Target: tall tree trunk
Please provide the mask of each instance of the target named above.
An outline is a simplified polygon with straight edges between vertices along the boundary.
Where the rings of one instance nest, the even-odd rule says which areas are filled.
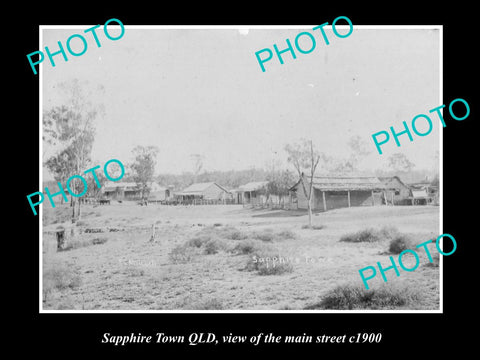
[[[311,201],[309,198],[308,205],[308,213],[309,227],[312,227],[312,212]]]
[[[71,222],[74,223],[75,221],[75,202],[76,202],[73,196],[71,196],[72,206],[72,215]]]
[[[313,177],[315,169],[313,167],[312,172],[310,179],[308,202],[309,221],[309,227],[312,227],[312,204],[313,190],[314,192],[313,185]]]

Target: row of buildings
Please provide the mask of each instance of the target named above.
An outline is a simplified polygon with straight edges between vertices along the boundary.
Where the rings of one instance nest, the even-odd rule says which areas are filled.
[[[417,205],[438,204],[438,187],[428,182],[409,184],[405,184],[398,176],[388,177],[341,177],[319,176],[313,178],[312,209],[316,210],[325,211],[337,208],[359,206],[392,205]],[[297,208],[307,208],[307,199],[301,186],[299,180],[291,189],[296,195]]]
[[[392,205],[416,205],[438,203],[438,187],[432,185],[428,182],[412,184],[406,184],[397,176],[390,177],[342,176],[316,176],[313,180],[312,210],[325,211],[337,208],[357,206]],[[148,195],[148,202],[191,204],[207,204],[211,203],[264,205],[274,197],[278,202],[280,197],[273,195],[268,196],[266,189],[267,181],[259,182],[251,182],[234,189],[228,189],[215,182],[195,183],[180,191],[174,191],[173,187],[164,187],[154,182],[149,184],[150,191]],[[124,182],[109,183],[103,187],[103,197],[107,199],[124,200],[141,200],[141,192],[136,183]],[[282,198],[283,203],[288,203],[290,208],[307,209],[307,200],[300,180],[291,187],[287,199]],[[309,181],[305,177],[304,182],[309,186]]]

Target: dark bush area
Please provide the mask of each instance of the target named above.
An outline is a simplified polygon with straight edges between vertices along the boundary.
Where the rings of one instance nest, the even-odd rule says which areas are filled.
[[[351,310],[362,309],[392,309],[404,306],[415,305],[420,298],[420,294],[418,290],[412,288],[408,288],[397,285],[384,285],[376,289],[371,289],[367,290],[364,286],[347,284],[336,287],[332,290],[318,303],[305,307],[306,310],[317,309]]]

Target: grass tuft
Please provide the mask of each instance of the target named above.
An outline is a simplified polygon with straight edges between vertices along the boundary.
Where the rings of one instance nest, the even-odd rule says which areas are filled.
[[[301,229],[305,229],[320,230],[325,228],[325,225],[314,225],[310,226],[307,224],[303,225],[302,225]]]
[[[272,232],[265,230],[261,232],[253,232],[252,235],[253,238],[259,240],[266,242],[270,242],[274,240],[275,236]]]
[[[184,264],[190,262],[195,256],[197,254],[194,249],[190,246],[184,244],[182,245],[178,245],[173,248],[169,254],[169,259],[175,264]]]
[[[245,241],[239,242],[236,246],[232,248],[232,252],[236,254],[240,254],[243,255],[247,254],[251,254],[257,251],[260,251],[261,248],[256,240],[247,240]]]
[[[225,251],[228,249],[228,245],[223,240],[219,239],[212,239],[205,243],[204,250],[204,254],[205,254],[209,255],[218,253],[220,251]]]
[[[344,242],[377,242],[381,240],[388,239],[392,239],[400,235],[400,233],[396,227],[392,226],[384,226],[380,229],[370,228],[365,229],[352,233],[346,234],[341,237],[339,241]]]
[[[403,234],[398,234],[390,241],[389,248],[389,252],[393,254],[400,254],[403,250],[414,248],[414,243],[412,239],[409,235]]]
[[[247,238],[248,236],[247,234],[233,227],[226,227],[221,230],[220,235],[222,237],[226,239],[235,240],[243,240]]]
[[[290,239],[294,239],[296,238],[296,234],[293,231],[289,230],[283,230],[276,234],[281,238],[286,240]]]
[[[381,237],[378,231],[372,228],[368,228],[368,229],[361,230],[353,233],[347,234],[342,236],[339,241],[342,242],[376,242],[381,240]]]
[[[82,278],[79,271],[76,267],[69,266],[65,263],[53,262],[49,266],[44,268],[43,273],[43,290],[44,300],[46,300],[49,294],[56,290],[61,291],[69,289],[75,289],[81,286],[82,282]]]
[[[326,294],[326,296],[318,303],[310,305],[304,308],[305,310],[320,309],[348,310],[363,309],[390,309],[402,307],[410,305],[415,305],[421,297],[420,293],[417,289],[404,287],[397,285],[384,285],[376,289],[371,289],[367,290],[363,285],[357,285],[346,284],[338,286]]]
[[[216,298],[200,299],[192,296],[188,296],[183,299],[175,304],[175,309],[194,310],[221,310],[225,309],[224,305],[223,305],[222,301]]]

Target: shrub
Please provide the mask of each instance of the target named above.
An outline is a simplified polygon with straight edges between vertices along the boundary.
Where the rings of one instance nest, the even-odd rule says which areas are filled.
[[[375,242],[380,241],[381,237],[378,231],[372,228],[368,228],[368,229],[361,230],[354,233],[347,234],[342,236],[339,241],[344,242]]]
[[[219,239],[212,239],[205,243],[204,249],[204,253],[209,255],[218,253],[220,250],[225,251],[227,248],[227,244],[223,241]]]
[[[400,233],[396,227],[392,226],[384,226],[378,230],[373,228],[369,228],[352,233],[344,235],[340,238],[340,241],[345,242],[375,242],[379,241],[383,239],[391,239],[396,237],[400,235]]]
[[[210,298],[212,299],[207,299],[199,302],[193,305],[193,309],[196,310],[220,310],[224,309],[224,307],[221,301],[215,298]]]
[[[49,292],[53,289],[59,290],[72,289],[79,287],[82,283],[82,279],[77,269],[74,267],[61,263],[55,263],[44,269],[43,274],[43,285],[44,291]]]
[[[209,241],[213,240],[212,239],[212,235],[204,234],[205,235],[200,235],[193,238],[187,241],[185,245],[190,247],[194,247],[199,248],[201,247]]]
[[[230,226],[225,226],[221,227],[222,224],[217,223],[212,226],[209,226],[202,229],[199,236],[210,236],[210,237],[214,236],[226,239],[235,240],[242,240],[247,238],[248,234],[242,232],[234,227]]]
[[[196,254],[193,248],[184,244],[185,245],[178,245],[173,248],[169,254],[169,257],[172,262],[176,264],[181,263],[187,263],[191,261],[195,255]]]
[[[86,233],[100,233],[104,232],[104,230],[100,228],[87,228],[83,231]]]
[[[103,237],[101,238],[95,238],[92,240],[92,244],[95,245],[103,244],[107,242],[108,240],[107,238]]]
[[[235,230],[230,233],[228,238],[232,240],[242,240],[247,238],[248,236],[248,235],[238,230]]]
[[[395,254],[399,254],[403,251],[407,249],[413,248],[414,246],[412,239],[407,235],[405,234],[398,234],[390,241],[389,248],[389,252]]]
[[[404,287],[388,285],[384,285],[376,289],[366,289],[361,285],[355,285],[347,284],[336,287],[332,290],[318,303],[305,307],[306,310],[317,309],[330,309],[341,310],[364,309],[390,309],[410,305],[415,305],[418,301],[420,297],[420,293],[416,290]]]
[[[225,250],[229,247],[223,240],[219,239],[216,235],[209,233],[205,234],[202,234],[191,239],[186,242],[184,246],[198,249],[203,247],[204,254],[214,254],[219,253],[217,252],[221,250]]]
[[[247,239],[248,235],[237,229],[233,227],[224,227],[224,228],[220,230],[220,236],[221,236],[227,239],[234,240],[242,240]]]
[[[379,232],[381,237],[385,238],[389,238],[391,239],[400,234],[397,228],[393,226],[383,226],[380,230]]]
[[[302,229],[307,229],[320,230],[326,227],[323,225],[314,225],[310,226],[307,224],[301,226]]]
[[[277,234],[280,238],[287,239],[294,239],[296,238],[296,234],[290,230],[283,230]]]
[[[259,246],[256,241],[248,240],[247,241],[243,241],[238,243],[234,248],[233,246],[232,252],[236,253],[237,254],[250,254],[260,250]]]
[[[272,232],[264,230],[263,232],[255,232],[252,234],[253,238],[259,240],[267,242],[269,242],[273,241],[274,237],[274,235]]]

